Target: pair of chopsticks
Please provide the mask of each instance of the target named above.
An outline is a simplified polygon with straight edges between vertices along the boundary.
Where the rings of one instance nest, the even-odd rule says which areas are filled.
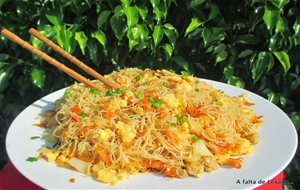
[[[22,39],[18,36],[6,29],[2,29],[1,34],[10,40],[20,45],[24,48],[35,54],[49,63],[53,65],[64,72],[78,81],[83,83],[92,88],[94,88],[98,90],[99,91],[103,91],[104,89],[100,87],[93,83],[89,80],[75,71],[66,66],[55,59],[51,57],[42,51],[34,47],[30,44]],[[111,82],[106,79],[100,74],[93,69],[89,67],[85,64],[76,58],[50,40],[42,34],[33,28],[29,29],[29,33],[45,43],[46,44],[51,47],[57,52],[67,59],[71,62],[75,64],[82,69],[92,76],[99,80],[109,87],[115,89],[119,88],[119,85]]]

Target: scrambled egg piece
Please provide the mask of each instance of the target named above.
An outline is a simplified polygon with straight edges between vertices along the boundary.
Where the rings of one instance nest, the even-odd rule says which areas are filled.
[[[97,180],[98,180],[105,183],[116,184],[118,182],[118,178],[116,174],[117,173],[116,170],[110,169],[102,169],[97,172]]]
[[[127,172],[126,171],[122,171],[118,172],[115,170],[107,168],[108,169],[102,169],[98,170],[97,175],[97,180],[98,180],[105,183],[109,183],[113,185],[118,184],[116,183],[120,180],[127,179],[129,176]]]
[[[98,135],[98,137],[97,137],[99,141],[107,141],[113,134],[113,132],[109,129],[104,129],[106,130],[100,129]]]
[[[189,91],[193,90],[193,86],[192,88],[191,84],[184,80],[182,80],[180,84],[177,85],[176,89],[180,90]]]
[[[114,110],[126,107],[127,105],[127,101],[123,99],[115,99],[111,101],[109,108],[110,109]]]
[[[187,103],[186,99],[182,96],[178,94],[175,95],[177,99],[179,102],[181,108],[184,109],[187,107]]]
[[[122,142],[127,143],[131,142],[135,137],[137,133],[137,131],[132,127],[123,123],[124,122],[118,121],[116,125],[116,128],[120,129],[119,130],[119,134],[122,141]]]
[[[48,162],[52,162],[52,161],[56,160],[57,156],[58,158],[59,153],[55,152],[54,153],[51,149],[44,147],[43,147],[38,150],[41,156],[45,156],[46,157]]]
[[[180,104],[180,103],[177,99],[173,93],[170,93],[166,94],[161,97],[160,96],[160,100],[164,102],[169,108],[177,108]]]
[[[237,146],[239,147],[233,149],[232,152],[233,155],[239,155],[248,154],[253,152],[253,146],[250,142],[249,140],[245,139],[240,139],[239,142],[240,146]]]

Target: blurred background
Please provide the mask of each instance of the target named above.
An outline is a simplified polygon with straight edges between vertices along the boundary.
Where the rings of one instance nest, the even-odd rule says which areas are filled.
[[[26,32],[32,26],[69,52],[102,74],[106,74],[127,67],[133,67],[157,69],[163,68],[176,70],[176,72],[185,71],[198,77],[219,81],[252,91],[264,97],[284,110],[294,123],[299,135],[300,119],[300,0],[244,0],[240,1],[230,0],[153,0],[147,1],[137,0],[29,0],[0,0],[0,28],[7,28],[40,49],[68,66],[84,75],[86,74]],[[1,36],[0,41],[0,170],[8,160],[5,150],[5,136],[10,124],[21,110],[43,96],[74,83],[73,79],[24,49]],[[284,189],[296,189],[300,184],[300,155],[299,147],[295,157],[285,171],[285,178],[292,184],[284,185]]]

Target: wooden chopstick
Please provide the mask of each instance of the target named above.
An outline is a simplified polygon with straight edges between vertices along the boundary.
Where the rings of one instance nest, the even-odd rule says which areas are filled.
[[[99,91],[104,91],[104,89],[96,85],[86,78],[75,71],[69,68],[63,64],[59,62],[55,59],[51,57],[45,53],[38,49],[34,47],[30,44],[27,42],[23,40],[18,36],[6,29],[2,29],[1,32],[1,34],[10,40],[20,45],[24,48],[37,55],[49,63],[53,65],[64,72],[78,81],[83,83],[90,87],[97,89]]]
[[[37,38],[42,41],[49,46],[53,48],[53,49],[71,62],[75,64],[82,69],[88,73],[92,76],[99,80],[108,86],[115,89],[119,88],[119,85],[111,82],[109,81],[100,74],[93,69],[88,66],[78,59],[70,54],[52,41],[50,40],[42,34],[33,28],[30,28],[28,32]]]

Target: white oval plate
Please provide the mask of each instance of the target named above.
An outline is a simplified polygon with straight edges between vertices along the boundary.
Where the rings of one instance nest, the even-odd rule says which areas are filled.
[[[245,156],[244,163],[241,169],[235,169],[223,167],[211,173],[204,173],[200,179],[191,177],[183,179],[171,179],[158,175],[150,173],[130,176],[128,180],[123,180],[116,186],[112,186],[95,181],[92,177],[85,176],[81,173],[60,167],[53,163],[47,163],[44,159],[33,163],[25,161],[28,157],[37,156],[37,151],[41,146],[45,144],[41,139],[31,140],[31,136],[42,136],[43,129],[32,125],[40,122],[35,118],[53,106],[53,102],[62,96],[66,89],[62,89],[46,96],[35,102],[21,112],[11,125],[7,134],[6,143],[6,148],[10,159],[16,168],[27,178],[36,184],[47,189],[192,189],[252,189],[261,185],[263,182],[271,179],[280,173],[289,163],[292,159],[296,151],[297,145],[297,134],[293,124],[286,114],[273,104],[258,95],[242,89],[222,83],[208,80],[202,80],[229,94],[235,96],[245,93],[250,94],[249,100],[255,103],[254,110],[256,114],[264,116],[263,121],[263,126],[259,129],[260,141],[255,147],[254,152],[250,155]],[[69,178],[75,178],[75,183],[69,183]]]

